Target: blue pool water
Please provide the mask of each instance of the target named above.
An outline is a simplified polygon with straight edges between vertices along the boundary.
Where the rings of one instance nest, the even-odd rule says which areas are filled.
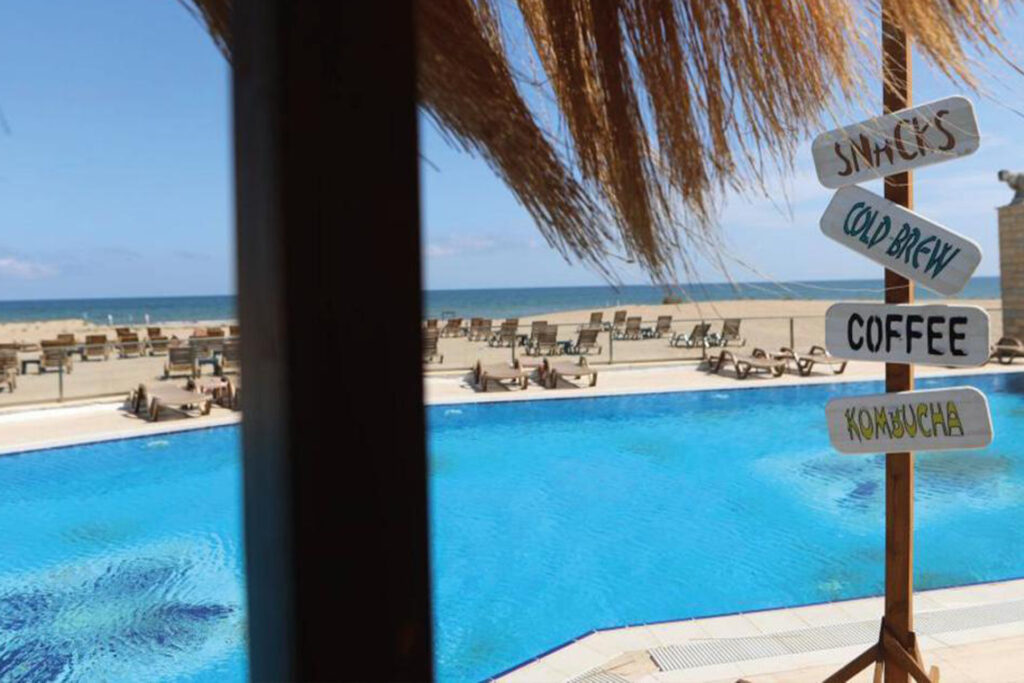
[[[594,628],[802,604],[877,594],[883,592],[884,518],[884,457],[838,455],[829,447],[823,405],[830,397],[881,392],[880,382],[436,407],[428,409],[436,663],[440,681],[480,680]],[[918,381],[919,389],[970,384],[988,394],[996,432],[994,443],[986,450],[924,454],[917,457],[916,520],[916,588],[923,589],[1024,576],[1024,375],[1003,375]]]
[[[239,436],[237,428],[221,428],[0,457],[0,681],[26,683],[57,681],[106,681],[110,682],[171,681],[226,683],[246,680],[244,566],[243,562]]]

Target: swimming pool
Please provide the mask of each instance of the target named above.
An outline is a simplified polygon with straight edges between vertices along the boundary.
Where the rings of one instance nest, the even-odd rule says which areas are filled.
[[[883,591],[884,521],[884,456],[840,456],[829,447],[823,407],[828,398],[884,391],[881,383],[852,383],[578,399],[436,406],[428,409],[436,673],[442,681],[480,680],[595,628],[802,604],[879,594]],[[923,455],[917,459],[916,588],[923,589],[1024,576],[1024,452],[1024,375],[1004,374],[918,381],[919,389],[971,384],[988,394],[996,435],[986,450]]]
[[[243,562],[239,433],[237,427],[208,429],[28,453],[0,458],[0,680],[37,683],[47,681],[180,681],[223,683],[246,680],[244,566]]]

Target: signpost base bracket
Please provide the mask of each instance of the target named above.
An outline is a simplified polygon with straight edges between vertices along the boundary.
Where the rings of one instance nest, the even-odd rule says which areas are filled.
[[[874,665],[874,683],[882,683],[884,667],[888,663],[904,671],[918,683],[939,683],[939,668],[932,665],[929,674],[925,672],[924,664],[917,643],[916,636],[912,631],[909,635],[911,643],[910,652],[892,635],[883,618],[881,623],[879,641],[826,679],[824,683],[845,683],[869,666]]]

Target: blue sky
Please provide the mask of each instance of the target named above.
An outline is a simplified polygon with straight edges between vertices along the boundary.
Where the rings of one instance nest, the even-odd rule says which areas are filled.
[[[52,0],[9,5],[0,22],[0,106],[8,129],[0,128],[0,299],[228,293],[234,290],[229,68],[199,25],[175,0]],[[513,287],[602,284],[600,277],[581,266],[568,264],[545,244],[524,210],[483,162],[448,146],[427,119],[421,119],[424,280],[429,288]],[[720,222],[728,248],[771,280],[880,277],[878,267],[821,236],[816,223],[831,194],[815,181],[808,139],[797,154],[795,175],[772,185],[776,194],[787,193],[790,206],[757,198],[729,197]],[[1024,171],[1022,116],[972,94],[983,136],[981,149],[970,157],[917,172],[916,210],[980,242],[984,255],[978,274],[998,273],[995,207],[1007,202],[1011,193],[994,178],[1000,167]],[[933,76],[924,64],[915,65],[915,101],[922,102],[960,92],[956,86]],[[1006,105],[1024,111],[1024,78],[987,63],[1005,83],[991,93]],[[1024,21],[1016,19],[1006,25],[1011,44],[1024,37]],[[620,274],[625,282],[645,282],[642,274],[625,266]],[[742,281],[759,278],[736,266],[731,274]],[[702,279],[720,281],[723,275],[704,268]],[[868,103],[878,104],[878,93],[869,93]]]

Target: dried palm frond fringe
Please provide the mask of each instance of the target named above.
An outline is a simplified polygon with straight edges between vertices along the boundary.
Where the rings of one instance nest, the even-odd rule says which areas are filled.
[[[483,157],[528,210],[545,238],[566,257],[575,257],[611,275],[611,256],[619,252],[642,265],[654,280],[668,282],[700,252],[715,260],[720,256],[716,224],[718,201],[726,189],[762,189],[767,172],[790,170],[795,146],[841,106],[864,100],[877,104],[879,92],[863,99],[863,85],[877,83],[880,0],[507,0],[419,0],[416,5],[419,62],[418,84],[420,104],[454,143]],[[978,86],[966,48],[1004,56],[997,4],[989,0],[885,0],[891,18],[939,71],[971,88]],[[230,0],[192,0],[221,48],[230,53]],[[538,105],[546,97],[552,99],[561,136],[543,125]],[[525,59],[515,60],[508,45],[530,37]],[[545,76],[539,82],[524,77],[531,59],[537,61]]]

